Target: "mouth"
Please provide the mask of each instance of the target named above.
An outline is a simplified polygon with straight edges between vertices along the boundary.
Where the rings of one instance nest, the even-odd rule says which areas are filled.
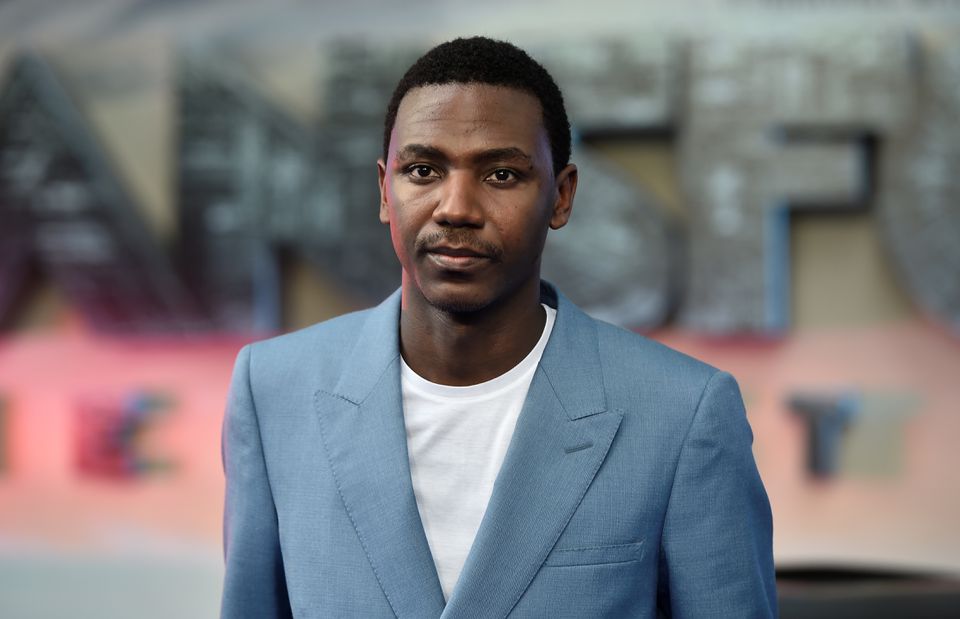
[[[427,253],[456,258],[489,258],[489,256],[482,252],[466,246],[459,246],[439,245],[425,249]]]
[[[436,265],[445,270],[452,271],[468,271],[479,267],[490,260],[490,256],[478,250],[465,246],[440,245],[427,248],[425,252],[428,258]]]

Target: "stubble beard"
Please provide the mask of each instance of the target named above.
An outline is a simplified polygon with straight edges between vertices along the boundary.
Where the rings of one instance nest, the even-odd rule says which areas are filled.
[[[481,301],[461,298],[447,299],[431,299],[423,295],[429,305],[440,312],[455,316],[466,316],[481,311],[490,305],[490,303]]]

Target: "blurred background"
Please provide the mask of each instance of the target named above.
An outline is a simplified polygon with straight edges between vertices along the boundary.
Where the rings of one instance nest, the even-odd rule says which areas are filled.
[[[218,440],[233,357],[244,343],[376,303],[399,284],[399,268],[378,214],[375,160],[380,156],[383,113],[391,90],[407,66],[431,45],[459,35],[485,34],[519,43],[554,73],[568,102],[581,177],[572,224],[549,237],[544,275],[595,316],[632,328],[731,372],[740,381],[755,436],[755,454],[773,506],[783,616],[960,616],[960,173],[960,2],[949,0],[772,0],[485,2],[355,0],[349,3],[92,0],[73,2],[9,0],[0,4],[0,617],[209,617],[217,614],[222,573],[220,530],[223,484]]]

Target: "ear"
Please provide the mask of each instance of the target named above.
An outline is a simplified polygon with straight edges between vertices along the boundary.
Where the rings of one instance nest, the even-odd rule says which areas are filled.
[[[379,220],[380,218],[381,223],[388,224],[390,223],[389,212],[387,201],[386,174],[385,164],[383,159],[378,159],[377,163],[380,197]]]
[[[572,211],[574,198],[578,180],[578,170],[574,164],[568,164],[556,175],[556,195],[549,224],[551,229],[558,229],[563,227],[568,221]]]

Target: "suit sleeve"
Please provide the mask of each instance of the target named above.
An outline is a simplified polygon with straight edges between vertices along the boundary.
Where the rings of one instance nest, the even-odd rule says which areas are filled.
[[[223,533],[224,539],[225,576],[221,608],[222,619],[291,617],[279,542],[277,516],[267,475],[255,405],[250,385],[250,346],[242,348],[237,358],[227,402],[222,434],[222,455],[226,484]]]
[[[765,618],[777,616],[777,597],[772,552],[772,513],[751,450],[752,432],[748,424],[738,386],[729,374],[717,371],[706,385],[682,447],[664,522],[660,560],[659,604],[668,616],[679,618]]]

